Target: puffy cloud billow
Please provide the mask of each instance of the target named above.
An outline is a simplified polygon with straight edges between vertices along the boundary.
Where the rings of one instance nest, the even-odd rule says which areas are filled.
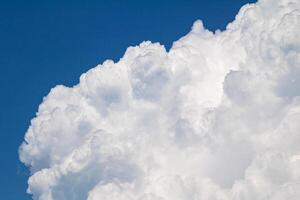
[[[53,88],[40,106],[36,116],[32,121],[19,152],[21,161],[31,168],[28,191],[37,200],[213,200],[300,200],[300,0],[262,0],[255,4],[248,4],[241,8],[235,20],[227,26],[226,30],[213,33],[204,28],[201,21],[196,21],[188,34],[175,42],[169,52],[159,43],[144,42],[137,46],[128,48],[122,58],[116,64],[110,59],[81,75],[79,84],[73,87],[57,86]]]

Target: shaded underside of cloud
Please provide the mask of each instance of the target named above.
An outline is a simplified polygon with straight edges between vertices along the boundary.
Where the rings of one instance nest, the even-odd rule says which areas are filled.
[[[300,0],[262,0],[257,3],[243,6],[233,22],[228,25],[226,31],[213,33],[204,28],[200,20],[196,21],[188,34],[175,42],[169,52],[159,43],[144,42],[137,46],[128,48],[122,58],[116,64],[110,59],[81,75],[79,84],[73,87],[57,86],[45,97],[25,136],[25,140],[20,149],[20,158],[31,170],[28,191],[37,200],[189,200],[293,200],[300,199],[300,18]]]

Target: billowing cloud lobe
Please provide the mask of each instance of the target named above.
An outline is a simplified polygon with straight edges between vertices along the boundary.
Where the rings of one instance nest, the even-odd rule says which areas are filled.
[[[201,21],[196,21],[188,34],[175,42],[169,52],[159,43],[144,42],[137,46],[128,48],[123,57],[116,63],[109,60],[81,75],[79,84],[71,88],[60,86],[53,88],[40,106],[36,117],[32,120],[24,141],[20,148],[20,160],[30,167],[32,174],[29,180],[28,192],[37,200],[203,200],[293,200],[300,199],[300,38],[300,0],[262,0],[255,4],[249,4],[242,7],[234,22],[230,23],[225,31],[213,33],[204,28]]]

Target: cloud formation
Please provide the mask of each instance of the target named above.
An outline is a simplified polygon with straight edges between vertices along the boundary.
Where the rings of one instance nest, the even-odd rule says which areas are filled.
[[[128,48],[123,57],[116,64],[110,59],[81,75],[79,84],[71,88],[60,86],[53,88],[40,106],[37,115],[32,121],[19,152],[21,161],[30,167],[32,174],[29,180],[28,192],[37,200],[189,200],[300,200],[300,38],[300,0],[262,0],[255,4],[248,4],[241,8],[235,20],[227,26],[226,31],[213,33],[204,28],[201,21],[196,21],[188,34],[175,42],[169,52],[159,43],[144,42],[137,46]]]

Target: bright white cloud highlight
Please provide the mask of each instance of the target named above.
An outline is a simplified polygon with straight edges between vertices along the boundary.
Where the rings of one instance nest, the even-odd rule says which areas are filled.
[[[174,43],[169,52],[159,43],[144,42],[135,47],[129,47],[118,63],[109,60],[81,75],[79,84],[73,87],[56,86],[43,101],[25,136],[25,141],[20,148],[20,160],[31,168],[28,192],[37,200],[226,200],[300,200],[300,24],[300,0],[262,0],[255,4],[245,5],[225,31],[213,33],[203,28],[202,21],[196,21],[190,33]]]

